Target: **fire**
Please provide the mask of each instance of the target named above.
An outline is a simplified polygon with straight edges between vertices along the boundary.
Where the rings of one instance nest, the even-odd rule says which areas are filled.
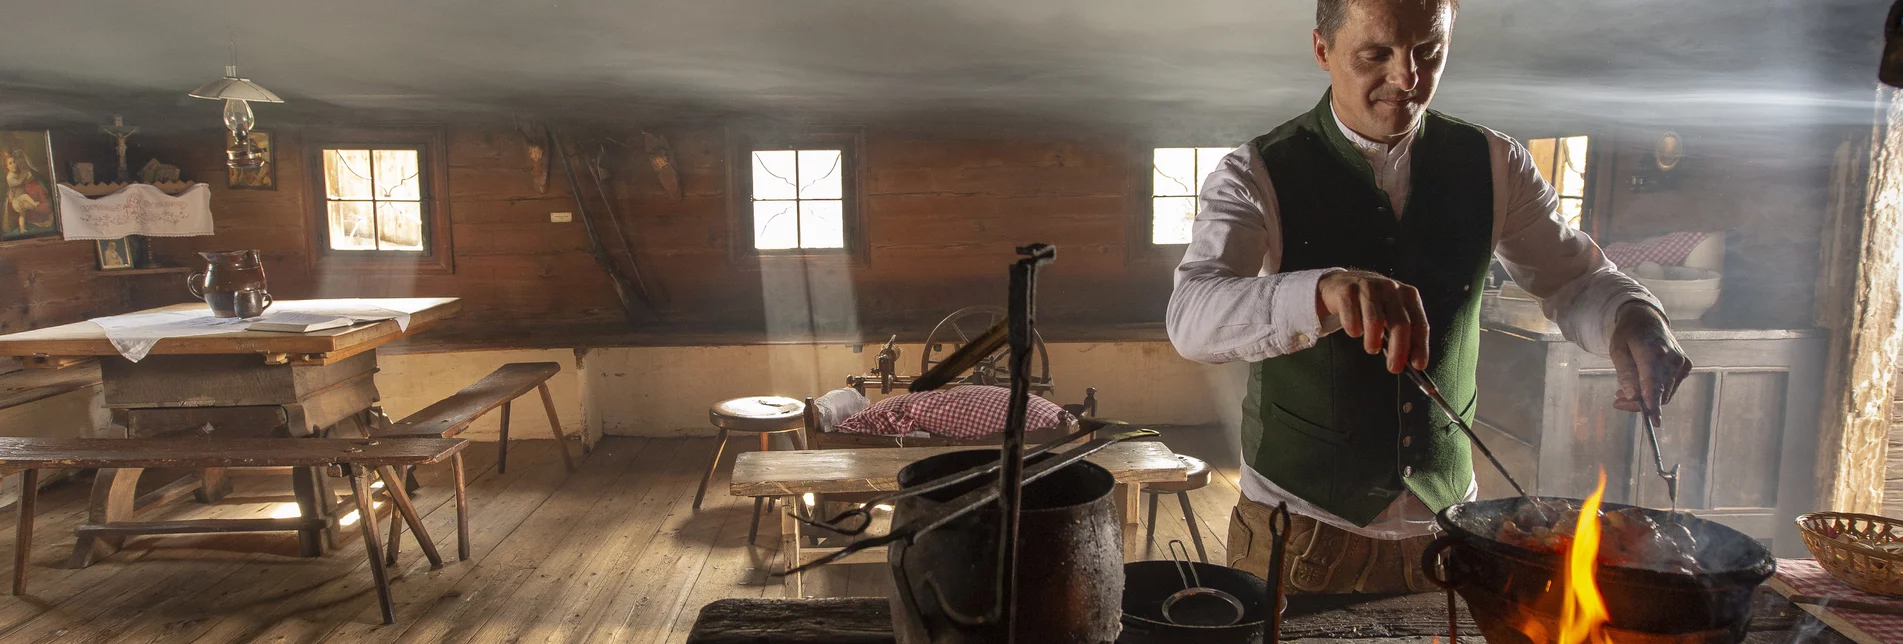
[[[1597,487],[1585,501],[1580,511],[1572,542],[1566,554],[1563,574],[1565,580],[1558,644],[1608,644],[1612,641],[1605,632],[1608,612],[1594,577],[1596,570],[1601,532],[1599,514],[1606,481],[1605,473],[1602,467],[1599,472]]]

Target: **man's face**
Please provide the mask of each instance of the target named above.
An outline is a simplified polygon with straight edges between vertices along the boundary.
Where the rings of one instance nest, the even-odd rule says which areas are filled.
[[[1426,110],[1445,65],[1454,13],[1450,2],[1431,0],[1356,0],[1349,3],[1347,19],[1331,40],[1318,31],[1314,33],[1314,48],[1318,65],[1330,74],[1334,109],[1343,123],[1365,137],[1392,143],[1413,130]]]

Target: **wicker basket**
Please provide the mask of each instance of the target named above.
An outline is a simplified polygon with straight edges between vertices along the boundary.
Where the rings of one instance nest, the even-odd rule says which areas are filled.
[[[1903,596],[1903,522],[1885,517],[1852,513],[1820,512],[1798,516],[1797,523],[1806,546],[1820,566],[1835,578],[1858,590],[1889,596]]]

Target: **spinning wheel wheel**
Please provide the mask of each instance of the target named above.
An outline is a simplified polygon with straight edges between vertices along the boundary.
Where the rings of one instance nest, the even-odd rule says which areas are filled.
[[[1003,307],[987,305],[974,305],[955,311],[940,322],[926,338],[920,373],[928,373],[959,347],[1007,317],[1007,310]],[[1009,386],[1010,377],[1009,348],[1001,348],[974,367],[959,383],[1002,386]],[[1048,355],[1041,335],[1033,331],[1034,355],[1029,376],[1031,391],[1035,393],[1049,392],[1052,388]]]

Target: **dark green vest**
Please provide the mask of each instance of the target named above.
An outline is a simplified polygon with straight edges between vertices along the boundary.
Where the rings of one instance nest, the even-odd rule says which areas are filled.
[[[1252,141],[1263,159],[1277,198],[1283,239],[1280,271],[1341,267],[1378,272],[1418,288],[1430,321],[1429,372],[1446,399],[1472,420],[1481,292],[1492,253],[1493,212],[1490,153],[1481,128],[1429,111],[1412,145],[1412,176],[1403,219],[1396,219],[1367,162],[1341,133],[1325,96],[1315,109]],[[1245,462],[1282,489],[1357,525],[1367,525],[1406,488],[1436,511],[1463,499],[1472,476],[1468,439],[1407,378],[1387,373],[1383,356],[1365,354],[1361,341],[1338,331],[1308,349],[1254,364],[1243,411],[1242,439]]]

